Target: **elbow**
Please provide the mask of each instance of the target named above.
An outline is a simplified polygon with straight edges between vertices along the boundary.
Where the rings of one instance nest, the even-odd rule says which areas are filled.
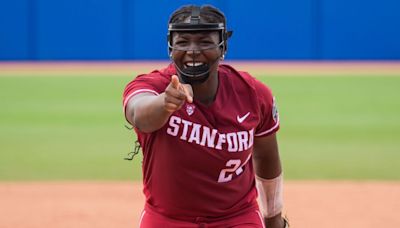
[[[135,128],[141,132],[146,133],[152,133],[154,130],[142,125],[138,124],[134,124]]]
[[[147,128],[146,129],[145,123],[144,125],[142,120],[141,122],[141,119],[139,115],[134,115],[133,112],[130,119],[130,123],[138,130],[144,133],[151,133],[151,130]]]
[[[132,122],[131,122],[134,127],[141,132],[146,133],[151,133],[155,131],[156,130],[152,124],[151,124],[146,120],[144,116],[136,115],[132,115]]]

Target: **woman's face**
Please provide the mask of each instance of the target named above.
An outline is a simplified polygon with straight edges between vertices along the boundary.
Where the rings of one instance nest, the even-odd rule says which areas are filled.
[[[214,74],[217,72],[219,60],[221,56],[222,48],[220,45],[220,41],[219,32],[215,31],[210,32],[174,32],[172,35],[172,44],[171,58],[180,69],[186,69],[187,67],[200,66],[207,63],[210,67],[210,73]]]

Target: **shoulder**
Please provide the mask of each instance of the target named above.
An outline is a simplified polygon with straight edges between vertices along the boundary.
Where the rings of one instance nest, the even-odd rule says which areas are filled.
[[[253,78],[249,73],[244,71],[240,71],[236,69],[230,65],[226,64],[220,64],[219,67],[219,72],[224,73],[222,74],[227,74],[229,76],[235,76],[247,79],[249,78]]]
[[[126,85],[125,90],[130,90],[135,89],[133,90],[142,89],[151,89],[159,93],[163,92],[163,91],[169,83],[171,79],[171,76],[176,73],[175,69],[172,64],[162,69],[155,70],[149,73],[143,74],[138,75],[133,79]]]
[[[249,73],[244,71],[239,71],[229,65],[221,64],[219,69],[223,76],[225,74],[225,83],[229,83],[231,88],[237,92],[242,97],[249,97],[249,99],[257,101],[255,102],[260,106],[265,106],[268,108],[272,107],[274,98],[272,91],[266,83],[259,80],[253,76]]]
[[[246,85],[246,87],[249,87],[257,93],[271,93],[271,91],[269,87],[264,83],[259,80],[250,74],[249,72],[236,70],[235,68],[229,65],[225,64],[220,64],[219,69],[220,72],[227,77],[233,82],[231,83],[237,84],[237,83]]]
[[[169,82],[172,75],[177,73],[176,72],[174,66],[171,64],[165,68],[161,69],[158,69],[146,74],[141,74],[136,76],[132,81],[133,82],[141,82],[154,83],[165,82],[165,81]]]
[[[162,69],[153,71],[149,73],[139,75],[126,84],[123,94],[123,100],[124,106],[131,97],[140,93],[152,93],[157,95],[163,92],[169,83],[171,77],[174,73],[174,67],[170,65],[166,68]]]

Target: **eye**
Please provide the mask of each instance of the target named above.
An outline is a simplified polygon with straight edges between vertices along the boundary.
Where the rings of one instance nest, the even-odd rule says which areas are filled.
[[[179,40],[174,43],[177,45],[184,45],[188,44],[188,41],[184,40]]]
[[[214,42],[210,40],[204,40],[200,42],[203,44],[214,44]]]
[[[213,44],[213,42],[209,40],[202,40],[198,43],[203,46],[208,46]]]

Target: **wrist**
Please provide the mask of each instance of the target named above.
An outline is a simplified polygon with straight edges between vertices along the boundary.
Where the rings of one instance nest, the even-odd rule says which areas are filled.
[[[281,216],[281,214],[278,215],[270,218],[264,218],[264,222],[266,227],[271,228],[290,228],[289,223],[287,219]]]

